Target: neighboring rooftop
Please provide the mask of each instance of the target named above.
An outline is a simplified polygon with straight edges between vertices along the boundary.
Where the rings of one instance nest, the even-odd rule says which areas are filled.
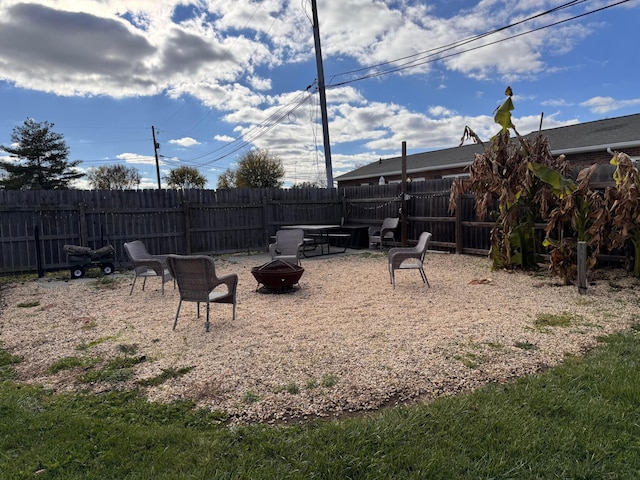
[[[608,148],[621,150],[627,147],[640,146],[640,113],[631,115],[570,125],[545,130],[541,131],[548,139],[554,155],[604,150]],[[407,155],[407,173],[423,172],[463,167],[472,164],[475,153],[480,153],[485,149],[480,145],[471,144],[462,146]],[[392,157],[374,162],[337,177],[337,181],[355,180],[374,177],[401,174],[401,157]],[[536,134],[539,132],[530,132],[527,136]]]

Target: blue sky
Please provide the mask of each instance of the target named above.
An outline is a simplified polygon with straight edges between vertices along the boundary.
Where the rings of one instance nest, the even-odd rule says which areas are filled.
[[[0,144],[9,145],[11,131],[27,119],[52,122],[70,147],[70,160],[81,160],[82,171],[102,165],[124,164],[137,168],[143,176],[142,188],[157,188],[152,125],[159,143],[161,177],[174,167],[196,167],[208,179],[207,188],[216,188],[217,178],[251,148],[265,148],[284,162],[286,186],[306,181],[326,185],[326,177],[310,0],[205,0],[197,1],[175,0],[1,0],[0,13]],[[544,112],[544,129],[640,112],[637,24],[640,20],[640,0],[623,1],[467,0],[415,1],[317,0],[327,97],[333,178],[377,159],[399,156],[405,140],[410,154],[458,145],[465,125],[487,139],[497,131],[492,116],[509,84],[514,92],[514,123],[521,134],[537,129]]]

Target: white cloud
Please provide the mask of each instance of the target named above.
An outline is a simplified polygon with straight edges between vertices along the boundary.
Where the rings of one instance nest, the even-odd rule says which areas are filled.
[[[154,156],[149,156],[132,153],[124,153],[117,155],[117,158],[124,161],[126,163],[132,164],[151,165],[155,165],[156,161]],[[161,159],[159,162],[162,163]]]
[[[190,137],[182,137],[184,138],[168,140],[170,144],[172,144],[177,145],[181,147],[188,147],[196,145],[200,145],[201,143],[194,139]]]
[[[573,105],[572,103],[564,99],[549,99],[541,102],[541,105],[545,106],[558,107],[567,107]]]
[[[224,135],[216,135],[212,138],[215,140],[226,143],[234,141],[235,139],[236,138]]]
[[[640,105],[640,98],[628,100],[617,100],[611,97],[597,96],[579,104],[581,106],[589,108],[593,113],[604,114],[627,107],[634,107]]]
[[[428,110],[429,114],[430,114],[436,117],[450,117],[456,115],[456,112],[447,108],[443,106],[431,106]]]

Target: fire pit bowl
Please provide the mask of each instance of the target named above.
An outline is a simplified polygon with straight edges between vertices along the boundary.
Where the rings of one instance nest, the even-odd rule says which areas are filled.
[[[258,287],[263,284],[263,288],[270,292],[281,293],[294,290],[294,286],[298,283],[304,271],[303,267],[281,260],[276,259],[260,266],[251,268],[251,272],[258,283]],[[260,287],[255,289],[260,292]]]

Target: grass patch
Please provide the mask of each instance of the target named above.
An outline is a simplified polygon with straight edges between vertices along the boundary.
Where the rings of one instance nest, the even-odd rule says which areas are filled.
[[[124,280],[120,278],[115,278],[111,276],[106,276],[102,274],[90,285],[99,290],[108,290],[118,288],[119,284]]]
[[[58,360],[48,367],[47,372],[50,374],[55,374],[61,371],[66,370],[71,370],[77,368],[88,368],[92,367],[101,362],[101,358],[91,358],[77,357],[66,357]]]
[[[557,368],[504,385],[494,383],[471,394],[439,399],[428,404],[387,409],[377,414],[336,421],[317,421],[291,427],[243,426],[228,428],[219,424],[227,418],[223,414],[195,409],[187,400],[166,405],[148,402],[134,392],[110,392],[98,395],[54,395],[42,389],[3,382],[0,386],[0,410],[4,414],[0,427],[0,478],[62,478],[69,479],[144,478],[168,479],[177,478],[329,479],[518,478],[637,478],[640,471],[640,426],[637,413],[640,408],[640,335],[634,331],[605,338],[607,343],[584,358],[572,358]],[[248,391],[244,396],[250,404],[259,399]]]
[[[89,371],[78,378],[78,383],[116,383],[128,381],[133,377],[133,367],[138,364],[144,361],[144,357],[115,357],[100,369],[93,370]]]
[[[260,399],[260,397],[252,391],[248,391],[246,392],[245,392],[242,398],[243,403],[250,404],[257,403]]]
[[[22,302],[17,305],[18,308],[31,308],[35,307],[40,306],[40,301],[32,301],[28,302]]]
[[[330,388],[334,386],[337,382],[337,377],[334,376],[334,375],[324,374],[321,380],[321,386],[326,388]]]
[[[471,369],[475,369],[479,367],[482,362],[482,356],[469,352],[467,352],[462,355],[458,355],[453,358],[457,359],[466,367]]]
[[[83,340],[80,344],[75,347],[75,349],[81,351],[85,351],[95,346],[106,342],[112,340],[116,339],[116,337],[114,336],[109,336],[105,337],[101,337],[97,339],[87,342]]]
[[[119,352],[120,352],[126,355],[131,355],[135,354],[138,350],[138,345],[136,344],[119,344],[117,348]]]
[[[518,341],[514,343],[515,348],[519,348],[525,350],[534,350],[538,348],[536,345],[527,341]]]
[[[171,379],[180,377],[190,372],[195,367],[185,367],[178,369],[172,368],[162,369],[162,373],[154,377],[147,379],[141,380],[137,383],[141,386],[156,386],[161,384]]]
[[[570,313],[566,313],[558,314],[540,313],[536,315],[536,318],[534,324],[538,329],[545,329],[549,327],[568,327],[572,325],[576,322],[576,316]]]
[[[54,395],[46,390],[6,381],[0,384],[0,452],[0,478],[48,478],[81,479],[126,478],[297,479],[320,478],[332,479],[569,478],[637,478],[640,471],[640,334],[635,330],[605,338],[606,344],[583,358],[571,358],[557,368],[509,383],[489,385],[469,394],[439,399],[427,404],[387,409],[377,414],[334,421],[316,421],[289,427],[252,425],[229,428],[219,424],[227,418],[222,413],[199,410],[188,400],[167,405],[149,402],[135,392],[109,392],[101,394]],[[258,401],[257,395],[246,392],[247,403]],[[9,360],[10,356],[0,354],[0,364]]]
[[[298,394],[300,392],[300,388],[299,387],[295,382],[291,382],[291,383],[284,385],[281,386],[275,389],[275,393],[280,393],[285,392],[294,395]]]
[[[15,371],[14,366],[22,361],[22,357],[10,354],[9,352],[0,349],[0,381],[9,380],[15,378]]]

